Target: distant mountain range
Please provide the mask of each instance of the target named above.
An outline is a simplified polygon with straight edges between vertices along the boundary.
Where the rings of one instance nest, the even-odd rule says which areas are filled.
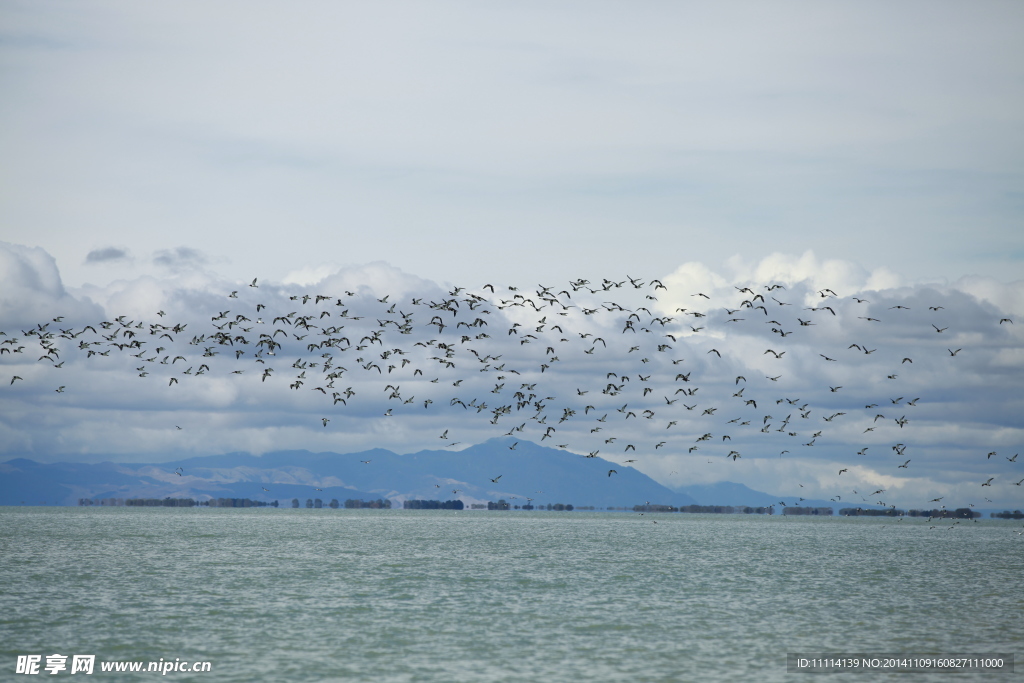
[[[729,482],[669,489],[634,468],[510,438],[496,438],[460,451],[429,450],[403,455],[380,449],[348,454],[281,451],[255,456],[243,452],[199,457],[159,464],[102,463],[98,464],[55,463],[45,464],[18,458],[0,464],[0,505],[77,505],[80,498],[247,498],[289,505],[293,498],[331,501],[388,499],[400,507],[404,499],[461,500],[467,505],[503,499],[513,505],[571,504],[577,507],[630,507],[647,503],[677,506],[697,504],[766,506],[780,503],[780,498]],[[807,500],[799,505],[835,505],[828,502]]]

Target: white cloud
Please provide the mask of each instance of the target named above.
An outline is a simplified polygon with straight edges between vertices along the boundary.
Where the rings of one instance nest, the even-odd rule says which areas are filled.
[[[96,309],[79,303],[69,296],[64,287],[55,260],[44,249],[0,242],[0,319],[9,325],[27,325],[42,322],[49,322],[53,317],[67,316],[76,320],[81,316],[95,315]]]
[[[1009,316],[1019,316],[1024,317],[1024,279],[1008,283],[1000,282],[990,277],[972,276],[962,278],[954,284],[953,288],[967,293],[980,300],[988,302]],[[1018,323],[1015,319],[1013,324]]]
[[[407,298],[410,293],[441,292],[440,288],[432,282],[403,272],[382,261],[356,266],[343,266],[335,264],[324,264],[317,266],[302,268],[287,274],[282,281],[282,285],[297,285],[311,292],[325,292],[335,296],[342,296],[349,291],[360,293],[370,292],[378,297],[390,295],[396,299]]]

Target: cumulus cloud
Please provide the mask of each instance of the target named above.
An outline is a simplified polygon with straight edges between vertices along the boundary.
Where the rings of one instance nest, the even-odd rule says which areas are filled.
[[[383,261],[379,261],[368,264],[355,266],[344,266],[336,264],[327,264],[299,269],[288,273],[283,279],[281,285],[293,285],[312,291],[330,292],[339,296],[349,291],[374,293],[379,297],[389,294],[397,298],[416,293],[421,294],[442,292],[441,288],[431,281],[404,272]]]
[[[726,264],[733,272],[733,280],[737,282],[745,279],[755,283],[781,283],[786,284],[807,283],[810,289],[817,291],[827,288],[851,294],[866,290],[895,288],[901,284],[901,279],[883,266],[870,271],[855,263],[840,259],[819,259],[811,249],[800,255],[774,253],[752,264],[737,256],[729,259]]]
[[[1004,283],[990,277],[973,276],[961,278],[951,288],[967,293],[979,300],[989,302],[999,310],[1011,315],[1024,316],[1024,279],[1008,283]]]
[[[44,249],[0,242],[0,319],[9,325],[26,325],[60,316],[66,316],[77,319],[81,316],[95,315],[98,310],[87,301],[83,302],[72,298],[65,289],[55,261]]]
[[[840,259],[819,259],[811,249],[799,255],[775,253],[753,262],[738,256],[731,257],[725,263],[725,274],[717,272],[701,262],[687,262],[664,278],[665,284],[672,284],[672,295],[659,298],[659,308],[668,313],[681,306],[692,310],[704,310],[711,306],[708,299],[698,296],[702,293],[716,296],[731,295],[745,287],[777,284],[791,287],[799,285],[804,293],[803,302],[810,303],[820,297],[823,290],[828,289],[846,296],[880,289],[889,290],[899,287],[902,283],[900,277],[883,266],[869,271],[858,264]]]

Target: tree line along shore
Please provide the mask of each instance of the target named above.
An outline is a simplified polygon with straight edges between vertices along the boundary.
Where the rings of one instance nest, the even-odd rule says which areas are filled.
[[[79,498],[78,506],[177,507],[283,507],[278,500],[264,501],[242,498],[214,498],[200,501],[190,498],[154,498]],[[558,503],[542,505],[512,505],[503,499],[467,506],[460,500],[446,501],[409,499],[402,502],[402,509],[411,510],[443,509],[448,510],[498,510],[595,511],[603,508]],[[631,507],[610,507],[605,510],[645,513],[752,514],[776,515],[775,506],[735,506],[701,505],[674,506],[649,504]],[[919,510],[856,508],[841,508],[838,516],[893,517],[911,517],[971,519],[982,517],[982,513],[967,508]],[[320,509],[325,507],[333,509],[392,509],[392,501],[384,499],[366,501],[359,499],[347,499],[343,503],[334,498],[326,504],[319,498],[307,499],[303,506],[298,498],[292,498],[290,508]],[[787,506],[782,508],[781,514],[787,516],[834,516],[832,507],[815,507]],[[1024,519],[1024,512],[1015,510],[989,513],[991,518],[1006,519]]]

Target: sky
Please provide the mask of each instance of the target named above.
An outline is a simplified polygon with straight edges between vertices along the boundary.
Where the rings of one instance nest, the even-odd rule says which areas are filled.
[[[1005,460],[1024,447],[1021,419],[1024,231],[1021,194],[1024,153],[1024,7],[1005,2],[663,3],[558,2],[176,3],[0,2],[0,155],[0,329],[35,353],[41,336],[23,334],[48,321],[65,363],[0,353],[2,372],[22,376],[0,397],[0,458],[159,460],[172,451],[192,454],[296,447],[338,451],[378,446],[404,452],[435,446],[442,429],[463,429],[465,443],[495,436],[489,422],[457,414],[444,391],[434,397],[443,416],[381,421],[387,397],[363,400],[380,381],[349,361],[358,399],[344,417],[323,411],[313,387],[287,388],[303,370],[281,366],[278,385],[253,379],[253,348],[237,376],[222,353],[199,384],[122,349],[100,358],[76,346],[118,315],[143,326],[151,348],[161,345],[149,325],[188,321],[188,333],[171,335],[190,364],[197,350],[185,337],[215,333],[220,311],[246,316],[256,342],[255,303],[278,315],[314,310],[288,297],[320,293],[351,301],[352,327],[363,333],[397,301],[422,343],[457,332],[430,327],[429,301],[463,300],[455,320],[470,323],[466,293],[488,298],[491,337],[460,344],[533,368],[539,339],[517,346],[512,342],[546,315],[563,317],[573,351],[535,379],[570,410],[601,394],[599,351],[585,355],[583,332],[607,339],[619,373],[679,384],[651,332],[622,331],[630,309],[637,327],[674,335],[702,390],[701,403],[730,416],[678,419],[682,434],[659,449],[641,410],[677,411],[661,389],[629,401],[649,429],[622,422],[617,440],[607,446],[573,417],[571,448],[623,461],[622,442],[647,449],[634,465],[667,485],[732,480],[760,489],[828,498],[839,486],[885,488],[892,502],[918,508],[933,498],[1020,506],[1024,463]],[[801,398],[824,434],[814,446],[789,448],[728,424],[753,393],[760,399],[755,421],[782,422],[780,397]],[[543,286],[572,295],[547,312],[499,303],[519,293],[540,302]],[[867,431],[865,405],[904,395],[904,402],[885,405],[885,438]],[[691,433],[724,436],[731,440],[690,453]],[[745,286],[767,298],[765,314],[742,307]],[[416,375],[398,393],[433,396]],[[308,357],[289,323],[291,362]],[[635,353],[622,339],[635,333],[646,340]],[[438,363],[425,356],[393,373]],[[740,374],[754,384],[737,398]]]

